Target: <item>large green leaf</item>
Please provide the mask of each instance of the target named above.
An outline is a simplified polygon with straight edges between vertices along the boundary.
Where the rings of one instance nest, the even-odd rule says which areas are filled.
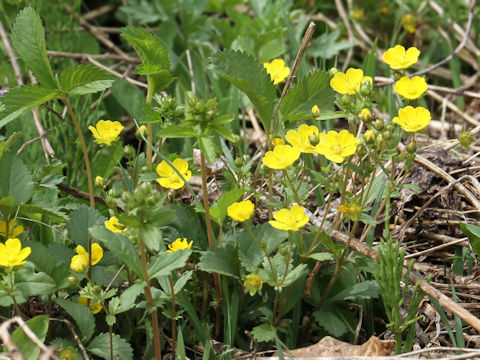
[[[1,97],[1,101],[5,106],[5,110],[0,113],[2,117],[0,121],[0,128],[1,128],[25,112],[51,100],[59,97],[61,93],[55,89],[44,88],[36,85],[26,85],[24,86],[18,87],[11,89]]]
[[[85,205],[81,205],[78,209],[71,213],[69,220],[67,223],[67,227],[70,237],[76,245],[82,245],[86,250],[87,248],[89,236],[88,229],[94,225],[102,224],[106,219],[96,209],[89,207]]]
[[[124,264],[131,270],[137,273],[137,275],[142,276],[142,268],[138,254],[134,246],[127,237],[121,234],[111,232],[103,226],[97,226],[90,227],[90,233],[94,238],[96,240],[100,242],[113,253],[113,254],[120,262]]]
[[[335,98],[335,94],[329,85],[329,76],[327,72],[323,71],[317,71],[307,75],[290,90],[285,97],[280,109],[284,121],[298,121],[307,119],[312,117],[311,112],[312,107],[316,105],[323,111],[332,109]]]
[[[15,273],[15,285],[16,291],[21,293],[25,297],[31,296],[44,295],[48,295],[54,292],[56,288],[56,284],[54,280],[49,276],[43,272],[33,273],[31,269],[21,269]]]
[[[12,339],[15,344],[20,352],[26,360],[33,360],[38,359],[39,354],[41,349],[27,336],[23,330],[19,327],[14,331],[12,335]],[[42,342],[44,341],[48,331],[49,321],[49,317],[46,315],[40,315],[26,321],[26,324],[32,332],[36,335],[38,339]]]
[[[20,11],[13,26],[11,40],[14,47],[17,52],[39,82],[46,87],[57,88],[57,83],[52,71],[46,54],[45,35],[41,19],[32,7],[27,7]]]
[[[232,246],[228,245],[224,248],[218,248],[213,251],[206,251],[201,255],[200,261],[198,265],[199,269],[208,272],[213,272],[228,276],[239,278],[239,262],[237,256],[237,250]]]
[[[0,198],[11,196],[13,196],[14,200],[13,205],[24,203],[30,200],[32,195],[34,185],[30,171],[20,158],[13,153],[8,153],[2,157],[0,161]]]
[[[191,254],[191,250],[184,250],[182,251],[178,251],[171,253],[164,252],[160,254],[153,258],[148,267],[148,274],[150,279],[163,276],[170,275],[172,271],[181,268],[185,266],[188,259]]]
[[[60,83],[64,92],[79,95],[93,93],[104,90],[110,87],[114,81],[109,73],[104,70],[90,64],[86,64],[82,65],[77,65],[67,69],[60,74]]]
[[[331,303],[340,301],[351,300],[365,299],[378,298],[379,294],[379,290],[377,282],[373,280],[365,280],[365,281],[357,283],[343,290],[334,296],[328,299],[327,303]]]
[[[141,28],[130,26],[122,29],[122,37],[127,40],[134,49],[141,59],[143,64],[153,64],[160,65],[165,70],[170,70],[170,65],[169,56],[167,51],[159,39],[149,32]]]
[[[262,324],[257,326],[252,329],[251,334],[258,342],[267,342],[271,341],[275,339],[276,332],[276,328],[273,325],[269,324]]]
[[[101,333],[94,338],[91,342],[87,348],[88,351],[104,359],[108,360],[112,358],[110,351],[110,337],[109,333]],[[129,343],[118,335],[113,333],[113,359],[117,359],[128,360],[133,359],[133,350]]]
[[[83,336],[86,341],[91,338],[95,330],[95,320],[93,314],[87,306],[68,300],[61,298],[55,299],[56,303],[66,311],[73,318],[81,332]]]
[[[258,113],[263,123],[264,128],[269,131],[274,106],[276,99],[276,90],[262,63],[258,59],[239,51],[226,50],[216,53],[213,57],[213,62],[215,65],[215,69],[218,74],[233,84],[246,94],[252,103],[255,109]]]
[[[314,312],[314,317],[318,324],[323,328],[329,333],[335,337],[339,337],[343,335],[348,329],[346,324],[336,314],[331,308],[325,308]]]
[[[319,36],[308,50],[309,54],[315,57],[320,57],[324,59],[329,59],[333,57],[338,55],[341,51],[353,47],[355,43],[347,41],[343,41],[339,39],[340,35],[340,29],[337,29],[331,32],[326,32]]]

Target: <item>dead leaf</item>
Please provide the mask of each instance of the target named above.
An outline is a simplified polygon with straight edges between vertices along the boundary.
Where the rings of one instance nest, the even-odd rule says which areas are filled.
[[[290,353],[297,358],[311,358],[325,356],[390,356],[396,341],[390,340],[381,340],[375,336],[371,336],[369,340],[362,345],[353,345],[349,343],[343,342],[334,338],[327,336],[315,344],[302,348],[290,350]],[[274,356],[278,356],[275,353]]]

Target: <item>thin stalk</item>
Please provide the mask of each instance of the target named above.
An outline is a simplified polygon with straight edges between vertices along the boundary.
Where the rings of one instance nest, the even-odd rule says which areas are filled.
[[[272,276],[275,283],[277,283],[277,275],[272,263],[270,257],[267,253],[267,251],[264,251],[262,245],[255,235],[251,229],[249,224],[246,222],[244,222],[245,227],[247,230],[247,231],[257,244],[262,250],[267,258],[267,262],[268,261],[272,272]]]
[[[205,213],[205,218],[207,230],[207,234],[209,245],[210,250],[214,251],[215,247],[212,226],[210,216],[207,183],[206,166],[205,157],[202,151],[201,153],[201,168],[202,182],[203,198]],[[214,283],[216,294],[216,322],[215,335],[218,339],[220,335],[221,317],[222,293],[220,278],[218,273],[213,273]]]
[[[114,360],[113,345],[113,329],[111,325],[109,325],[109,331],[110,347],[110,360]]]
[[[15,295],[14,276],[14,272],[13,270],[10,274],[11,286],[11,297],[14,303],[15,311],[17,315],[18,316],[23,317],[23,315],[16,300]]]
[[[176,335],[177,337],[176,331],[176,327],[177,327],[176,323],[175,298],[175,294],[173,280],[171,275],[168,276],[169,279],[171,291],[171,304],[172,310],[171,314],[172,318],[172,348],[173,358],[176,359]]]
[[[83,134],[72,108],[65,95],[61,99],[65,104],[74,124],[77,134],[80,140],[82,151],[86,169],[87,175],[87,179],[89,191],[89,195],[90,207],[95,208],[94,192],[93,181],[91,170],[90,162],[87,148]],[[88,279],[91,280],[92,258],[92,237],[89,237],[88,244],[89,263],[88,268]]]
[[[291,180],[286,169],[282,171],[283,172],[287,180],[288,181],[294,195],[295,200],[299,206],[300,204],[301,206],[301,202],[296,189]]]
[[[147,123],[147,139],[150,144],[153,144],[153,132],[152,125],[151,123]],[[152,101],[153,97],[153,89],[151,84],[149,84],[147,92],[146,100],[146,104],[150,105]],[[151,169],[152,167],[152,149],[149,147],[148,146],[146,150],[147,166]]]
[[[140,242],[141,260],[142,266],[143,278],[146,284],[144,291],[147,302],[150,307],[154,309],[151,314],[153,330],[155,357],[156,360],[161,360],[162,358],[161,354],[160,339],[160,333],[158,323],[158,316],[157,311],[153,297],[151,291],[150,283],[148,277],[146,256],[145,247],[143,239],[142,229],[140,227]]]

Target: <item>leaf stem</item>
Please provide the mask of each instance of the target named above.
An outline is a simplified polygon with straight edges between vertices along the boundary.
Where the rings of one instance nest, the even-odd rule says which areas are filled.
[[[175,295],[173,280],[171,275],[168,275],[171,291],[171,298],[172,314],[171,312],[172,320],[172,348],[173,358],[176,358],[176,329],[177,325],[176,324]]]

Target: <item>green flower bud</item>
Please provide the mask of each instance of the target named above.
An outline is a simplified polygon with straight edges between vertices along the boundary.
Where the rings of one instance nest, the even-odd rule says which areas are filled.
[[[369,124],[373,120],[373,116],[370,110],[366,108],[364,108],[361,110],[360,117],[361,119],[364,123]]]
[[[395,126],[393,124],[389,123],[385,125],[385,130],[388,131],[392,132],[392,134],[395,130]]]
[[[116,203],[114,199],[111,197],[107,195],[105,198],[105,203],[108,208],[112,208],[111,209],[116,207]]]
[[[392,139],[393,139],[393,133],[390,131],[387,130],[383,132],[383,136],[386,141],[388,141]]]
[[[330,77],[333,77],[338,71],[338,69],[334,67],[333,67],[329,69],[329,73]]]
[[[313,134],[309,136],[309,141],[312,146],[316,146],[319,142],[319,136],[317,134]]]
[[[130,159],[131,158],[135,155],[135,151],[131,145],[125,145],[123,149],[123,154],[125,157]]]
[[[342,95],[344,96],[340,97],[340,105],[343,107],[348,107],[352,102],[352,100],[350,96],[348,95]]]
[[[384,128],[384,121],[382,119],[378,119],[373,123],[373,127],[378,131],[382,131]]]
[[[364,140],[366,144],[371,145],[375,143],[376,137],[376,136],[373,130],[367,130],[363,135]]]
[[[412,141],[408,143],[406,149],[407,147],[407,152],[410,154],[414,154],[417,150],[417,146],[415,141]]]
[[[243,159],[240,157],[236,157],[234,161],[235,166],[237,167],[241,167],[243,164]]]
[[[366,81],[367,82],[362,83],[359,90],[359,94],[364,97],[366,97],[370,95],[372,88],[372,86],[370,82]]]
[[[102,288],[100,286],[96,285],[93,288],[93,293],[97,295],[100,295],[102,292]]]
[[[357,146],[356,152],[359,157],[364,157],[362,156],[366,155],[367,151],[365,144],[362,143],[358,145]]]
[[[68,280],[69,285],[73,287],[73,286],[76,287],[79,285],[79,280],[74,276],[70,276],[67,278],[67,282]]]
[[[381,149],[385,144],[384,138],[383,138],[382,134],[377,134],[376,140],[376,144],[379,149]]]
[[[113,198],[117,198],[121,196],[121,194],[117,189],[113,189],[113,188],[109,190],[107,194]]]
[[[289,251],[287,247],[285,246],[281,246],[279,249],[279,253],[283,256],[287,256]]]

